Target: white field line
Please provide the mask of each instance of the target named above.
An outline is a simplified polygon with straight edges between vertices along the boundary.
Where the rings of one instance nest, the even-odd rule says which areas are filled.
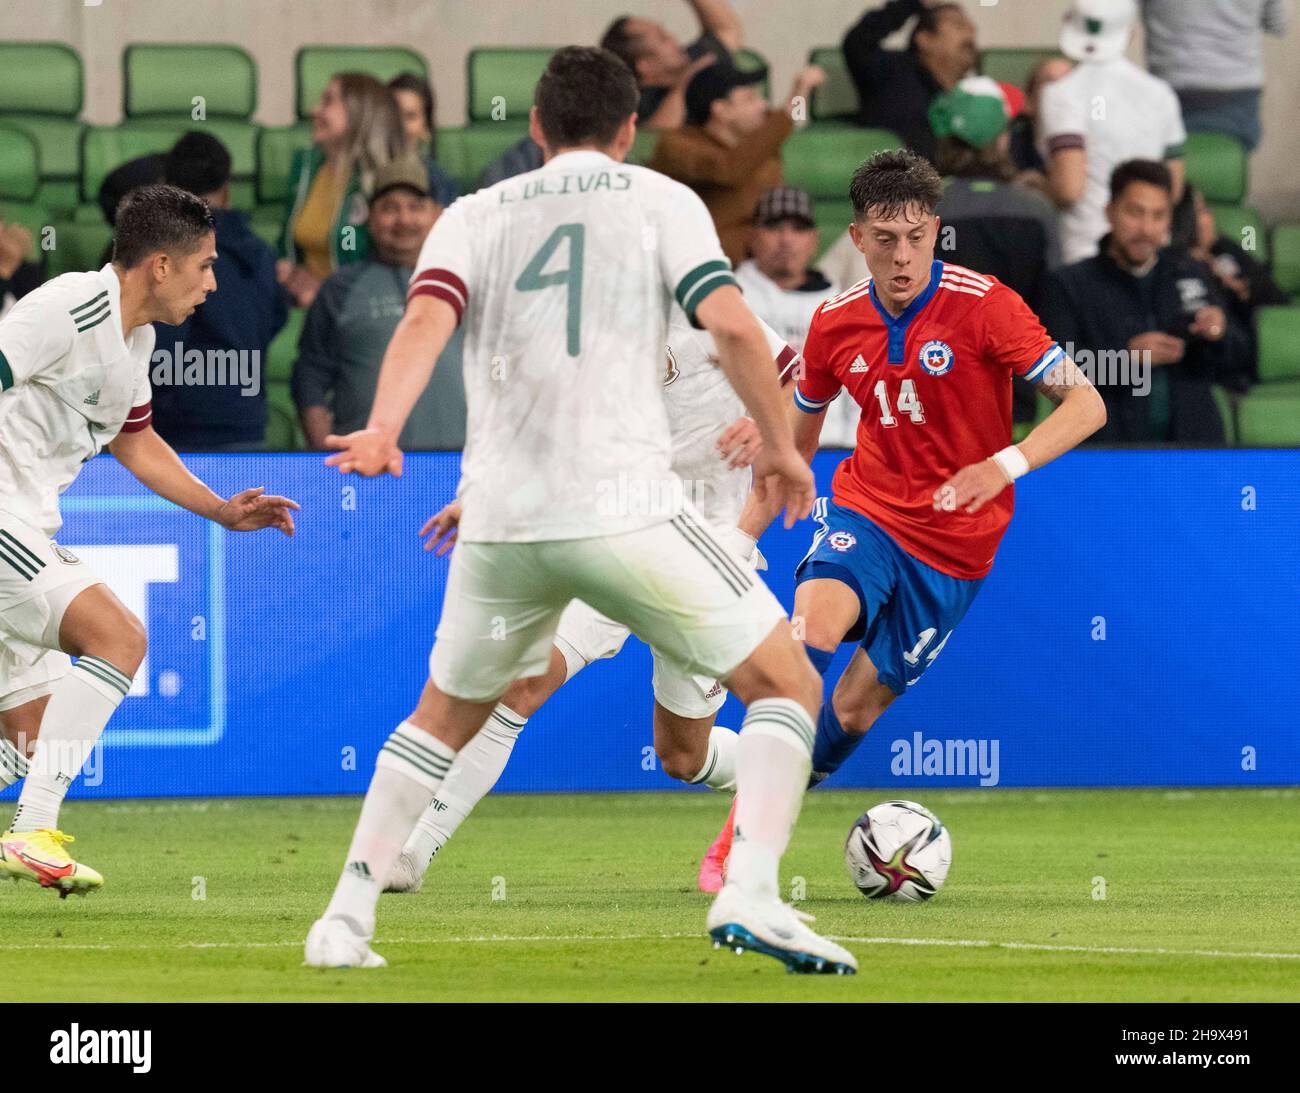
[[[1061,945],[969,939],[946,939],[867,937],[826,935],[833,940],[850,945],[886,945],[969,948],[995,950],[1097,955],[1197,957],[1213,959],[1300,960],[1300,952],[1269,952],[1105,946]],[[387,945],[450,945],[528,943],[599,943],[674,940],[706,940],[703,932],[681,933],[598,935],[490,935],[437,938],[378,938],[374,944],[381,950]],[[166,946],[139,944],[62,944],[56,943],[0,944],[0,952],[47,951],[130,951],[153,952],[161,951],[244,950],[298,948],[303,944],[302,939],[270,942],[197,942]]]

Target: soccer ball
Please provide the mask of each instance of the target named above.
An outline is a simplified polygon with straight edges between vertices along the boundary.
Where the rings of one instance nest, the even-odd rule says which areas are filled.
[[[935,895],[946,879],[951,864],[952,846],[950,834],[936,815],[917,803],[898,800],[878,804],[859,817],[851,829],[845,844],[845,860],[851,880],[867,898],[914,902],[928,899]]]

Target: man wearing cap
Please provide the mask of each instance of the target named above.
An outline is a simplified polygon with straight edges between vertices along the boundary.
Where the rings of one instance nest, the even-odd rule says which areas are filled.
[[[736,277],[752,310],[777,331],[796,352],[800,351],[813,313],[820,302],[833,294],[834,288],[829,280],[810,264],[818,248],[819,234],[815,223],[812,198],[805,190],[781,186],[768,189],[760,199],[754,219],[750,245],[751,257],[737,266]]]
[[[1170,169],[1176,200],[1181,194],[1183,175],[1182,152],[1186,137],[1178,101],[1169,85],[1135,65],[1124,56],[1136,16],[1135,0],[1073,0],[1060,35],[1062,52],[1079,63],[1072,72],[1042,89],[1038,141],[1047,169],[1049,195],[1061,211],[1062,254],[1067,263],[1093,256],[1107,228],[1105,208],[1109,198],[1109,175],[1118,164],[1132,159],[1163,160]]]
[[[784,109],[770,109],[755,85],[765,79],[766,72],[742,72],[729,63],[717,62],[695,74],[686,89],[686,127],[662,135],[649,166],[693,188],[712,214],[724,251],[735,266],[747,256],[753,217],[762,193],[782,181],[780,150],[793,129],[791,107],[795,97],[804,98],[825,80],[825,72],[810,64],[798,76]]]
[[[324,438],[331,433],[345,434],[366,427],[384,352],[404,312],[408,284],[424,240],[442,210],[429,195],[427,170],[417,157],[394,160],[376,173],[369,205],[370,254],[364,261],[342,267],[325,280],[307,314],[292,379],[292,391],[306,438],[312,449],[325,450]],[[457,333],[440,357],[433,378],[415,406],[398,442],[403,450],[458,449],[464,446],[466,408],[461,373],[461,339]]]
[[[857,90],[859,102],[859,125],[889,129],[898,135],[911,150],[932,159],[936,141],[928,123],[928,107],[933,98],[956,85],[959,79],[974,68],[978,57],[975,26],[960,4],[927,0],[890,0],[881,7],[868,11],[846,34],[842,47],[847,67]],[[884,49],[882,42],[914,18],[916,19],[905,50]]]

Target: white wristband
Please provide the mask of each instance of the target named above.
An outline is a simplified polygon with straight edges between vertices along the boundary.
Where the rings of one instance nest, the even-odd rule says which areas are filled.
[[[1009,484],[1029,472],[1030,468],[1029,462],[1017,445],[1011,445],[996,453],[991,457],[1006,477]]]

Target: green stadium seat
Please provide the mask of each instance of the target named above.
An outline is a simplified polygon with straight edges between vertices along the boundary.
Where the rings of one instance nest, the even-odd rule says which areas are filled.
[[[463,152],[464,185],[461,192],[469,192],[476,188],[482,171],[506,149],[526,135],[528,131],[526,122],[522,124],[515,122],[486,122],[465,127],[462,131],[461,140]]]
[[[818,259],[844,234],[853,218],[853,204],[846,198],[841,199],[821,198],[814,201],[814,214],[816,225],[820,233],[817,257]]]
[[[1236,205],[1244,201],[1248,188],[1247,156],[1243,147],[1235,138],[1219,133],[1189,133],[1184,150],[1184,161],[1187,180],[1201,192],[1209,204]]]
[[[856,117],[858,110],[857,92],[847,68],[842,50],[839,46],[814,48],[810,53],[809,62],[820,66],[827,74],[827,81],[814,91],[812,97],[811,117],[816,121],[851,121]]]
[[[627,157],[627,161],[639,165],[644,165],[648,164],[653,155],[658,142],[659,134],[656,130],[640,129],[637,133],[633,146]]]
[[[384,82],[404,72],[411,72],[428,79],[428,69],[423,57],[406,47],[312,45],[299,48],[295,59],[297,116],[301,119],[308,118],[326,85],[337,72],[357,71],[369,74]]]
[[[39,150],[36,140],[25,130],[0,122],[0,198],[13,202],[34,203],[39,193],[41,184]]]
[[[188,45],[132,44],[123,51],[123,112],[129,118],[162,116],[193,118],[196,97],[201,97],[203,110],[207,117],[251,119],[257,105],[257,74],[253,59],[241,48],[228,45]]]
[[[306,309],[295,307],[290,310],[286,324],[268,346],[265,359],[264,380],[269,384],[283,383],[287,385],[292,377],[293,367],[297,357],[299,337],[305,320]]]
[[[1261,385],[1282,381],[1300,381],[1300,307],[1259,307],[1255,313],[1258,349],[1258,372]]]
[[[93,222],[57,221],[52,225],[54,229],[54,246],[48,255],[49,264],[47,271],[51,277],[67,272],[81,272],[100,268],[105,260],[105,256],[111,242],[111,232],[96,205],[95,210],[97,220]]]
[[[32,243],[26,256],[30,261],[39,258],[43,229],[50,223],[47,211],[37,200],[41,186],[39,171],[39,151],[35,140],[26,132],[0,122],[0,220],[21,225],[32,234]]]
[[[886,130],[861,128],[856,126],[825,126],[814,124],[792,134],[783,149],[783,171],[786,184],[807,190],[815,199],[828,198],[844,200],[852,173],[863,160],[881,149],[902,148],[902,143],[896,135]]]
[[[115,126],[88,126],[82,136],[82,170],[80,192],[83,202],[95,202],[103,178],[118,166],[134,158],[153,153],[165,153],[187,130],[199,128],[211,133],[225,144],[232,156],[231,202],[236,208],[251,209],[254,204],[254,178],[256,163],[256,127],[233,119],[210,118],[206,122],[172,119],[138,119]]]
[[[1267,230],[1262,217],[1254,207],[1240,205],[1213,205],[1212,210],[1219,232],[1241,246],[1259,261],[1267,263],[1269,259]]]
[[[1244,447],[1300,447],[1300,390],[1270,393],[1255,389],[1241,399],[1237,408],[1237,442]]]
[[[251,231],[270,247],[278,252],[284,221],[287,211],[286,205],[281,203],[259,205],[248,215]]]
[[[1274,229],[1271,242],[1272,262],[1272,274],[1279,287],[1294,298],[1300,298],[1300,224],[1280,224]]]
[[[1226,445],[1231,446],[1236,446],[1238,442],[1236,420],[1236,401],[1231,393],[1219,385],[1214,385],[1211,390],[1224,425]]]
[[[455,179],[462,194],[472,192],[476,187],[476,179],[470,175],[467,165],[463,127],[440,127],[437,131],[437,163]]]
[[[1033,69],[1044,60],[1062,55],[1057,47],[1044,46],[1023,48],[993,48],[980,51],[980,71],[993,79],[1013,85],[1023,90]]]
[[[470,50],[466,62],[467,90],[467,116],[470,123],[526,121],[533,102],[536,84],[557,47],[518,47],[514,48],[479,48]]]
[[[38,201],[53,211],[68,211],[77,203],[81,125],[78,119],[83,103],[84,76],[81,60],[75,51],[60,43],[32,42],[0,42],[0,70],[5,76],[0,82],[0,124],[12,125],[27,132],[38,144],[42,183]]]
[[[267,386],[267,423],[264,441],[268,451],[293,451],[305,448],[305,442],[287,383],[272,383]]]
[[[258,133],[256,151],[256,196],[259,205],[271,203],[287,203],[292,197],[289,191],[293,156],[296,152],[310,147],[312,143],[310,125],[298,124],[284,127],[264,127]]]

